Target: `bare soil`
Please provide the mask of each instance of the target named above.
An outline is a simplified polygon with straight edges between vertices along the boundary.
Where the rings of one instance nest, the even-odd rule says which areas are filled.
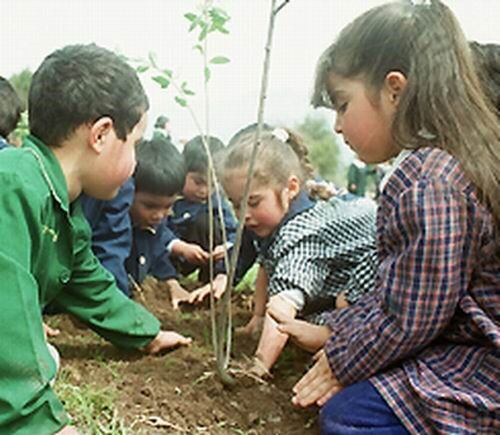
[[[215,371],[215,361],[211,343],[210,313],[208,308],[204,307],[177,312],[172,310],[166,292],[152,280],[147,282],[141,295],[135,299],[141,302],[161,320],[164,329],[172,329],[192,337],[194,341],[192,347],[179,349],[160,356],[145,356],[136,352],[128,352],[114,347],[89,330],[79,328],[66,316],[62,315],[49,319],[48,323],[61,329],[61,335],[51,340],[60,351],[65,382],[76,385],[89,385],[97,390],[110,387],[114,395],[114,405],[118,416],[133,433],[152,434],[268,434],[305,435],[319,433],[317,422],[317,409],[300,410],[293,407],[290,401],[292,387],[305,371],[310,361],[310,355],[289,343],[273,371],[274,377],[268,382],[259,382],[244,374],[241,369],[252,355],[257,341],[247,337],[235,337],[233,343],[233,355],[231,366],[235,371],[236,385],[232,387],[223,386]],[[249,302],[250,296],[243,292],[233,296],[233,322],[236,327],[247,322],[250,317]]]

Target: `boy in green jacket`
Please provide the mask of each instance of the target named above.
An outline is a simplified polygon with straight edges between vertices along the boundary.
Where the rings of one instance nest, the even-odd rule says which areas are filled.
[[[57,369],[45,342],[41,313],[44,306],[50,303],[79,318],[100,335],[120,347],[140,349],[150,353],[190,343],[190,339],[173,332],[161,331],[159,321],[143,307],[130,300],[118,289],[112,276],[99,263],[90,248],[90,229],[82,213],[78,198],[82,192],[100,199],[111,199],[125,180],[132,175],[135,165],[135,143],[142,137],[146,124],[147,98],[134,70],[112,52],[92,44],[68,46],[49,55],[34,74],[29,94],[29,120],[31,132],[21,149],[5,149],[0,156],[0,267],[2,320],[0,328],[0,433],[29,434],[78,433],[68,425],[68,417],[49,384]]]

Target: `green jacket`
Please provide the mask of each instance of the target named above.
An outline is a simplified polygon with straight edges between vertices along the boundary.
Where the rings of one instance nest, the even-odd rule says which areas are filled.
[[[78,199],[70,204],[65,179],[61,168],[52,151],[31,135],[22,148],[2,150],[0,157],[0,306],[2,310],[0,328],[0,434],[51,434],[61,429],[69,421],[62,405],[50,387],[49,382],[55,375],[55,364],[49,353],[43,333],[41,312],[44,306],[53,302],[69,313],[74,314],[100,335],[120,347],[139,348],[149,343],[159,332],[159,321],[144,308],[130,300],[117,288],[113,276],[99,264],[90,247],[90,229],[84,217]]]

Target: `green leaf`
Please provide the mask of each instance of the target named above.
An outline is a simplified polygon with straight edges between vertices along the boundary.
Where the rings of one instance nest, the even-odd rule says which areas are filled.
[[[209,28],[208,24],[204,23],[202,25],[201,23],[202,29],[198,38],[199,41],[203,41],[206,37],[208,33],[209,29]]]
[[[181,86],[181,88],[182,92],[186,95],[191,96],[195,95],[195,93],[187,87],[187,82],[183,82]]]
[[[149,66],[145,65],[141,65],[137,67],[136,70],[138,73],[142,73],[146,72],[149,68]]]
[[[201,53],[199,54],[203,54],[203,49],[201,45],[199,44],[197,44],[194,46],[193,47],[194,50],[197,50]]]
[[[218,7],[214,7],[209,10],[209,14],[213,21],[222,21],[227,22],[230,18],[226,11]]]
[[[175,100],[180,106],[185,107],[187,106],[187,101],[184,99],[178,96],[177,97],[176,95]]]
[[[162,89],[166,89],[169,86],[170,82],[166,77],[162,76],[156,76],[151,78],[160,85]]]
[[[231,61],[227,58],[223,56],[219,56],[212,58],[210,61],[211,64],[225,64],[230,62]]]
[[[171,79],[173,75],[173,74],[172,70],[167,69],[163,69],[165,70],[162,70],[163,74],[168,78]]]
[[[205,82],[208,82],[209,81],[211,76],[211,72],[208,66],[204,69]]]
[[[196,14],[192,13],[186,13],[184,16],[186,19],[192,22],[196,20],[197,16]]]
[[[229,34],[229,31],[221,25],[221,26],[218,25],[214,27],[214,30],[216,30],[223,34]]]

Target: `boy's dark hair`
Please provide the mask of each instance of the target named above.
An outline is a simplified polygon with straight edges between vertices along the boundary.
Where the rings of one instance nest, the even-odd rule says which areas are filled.
[[[108,116],[113,119],[115,133],[119,139],[124,140],[141,118],[143,114],[149,107],[148,99],[134,69],[115,53],[94,44],[87,45],[70,45],[56,51],[46,57],[33,76],[28,96],[29,122],[31,132],[48,145],[58,146],[83,124],[96,122],[101,117]]]
[[[183,155],[186,169],[186,172],[194,172],[203,174],[207,172],[208,166],[208,157],[201,136],[196,136],[185,144],[183,151]],[[223,142],[219,139],[210,135],[207,140],[212,157],[215,161],[215,156],[225,149]]]
[[[143,139],[137,147],[137,166],[134,175],[136,191],[140,191],[163,196],[171,196],[180,193],[184,186],[186,172],[182,155],[171,142],[163,138],[155,138],[149,141]]]
[[[24,109],[23,104],[12,85],[4,78],[0,76],[0,136],[6,138],[15,129],[20,118],[21,114]]]

